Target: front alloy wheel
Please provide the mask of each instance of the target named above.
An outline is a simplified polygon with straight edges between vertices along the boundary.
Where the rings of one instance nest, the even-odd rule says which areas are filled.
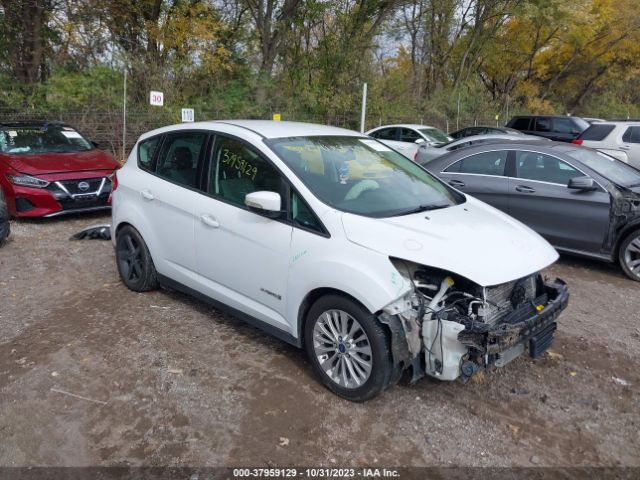
[[[313,334],[313,346],[316,357],[325,374],[342,387],[352,389],[363,385],[369,378],[372,368],[372,351],[368,336],[359,323],[349,314],[341,310],[329,310],[322,313],[316,321]]]
[[[390,348],[390,340],[387,328],[378,321],[377,317],[355,301],[341,295],[331,294],[318,298],[306,314],[304,328],[304,345],[313,367],[323,384],[333,392],[351,401],[364,401],[375,397],[392,384],[396,378]]]
[[[623,242],[620,249],[620,264],[627,275],[634,280],[640,281],[640,231],[636,231],[627,237]]]

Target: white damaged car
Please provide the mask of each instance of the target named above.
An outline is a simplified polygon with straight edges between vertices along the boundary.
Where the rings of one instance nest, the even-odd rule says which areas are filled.
[[[546,282],[539,272],[557,259],[556,251],[532,230],[482,202],[454,190],[411,161],[376,140],[349,130],[303,123],[258,121],[216,121],[169,126],[142,135],[113,182],[112,232],[118,269],[125,285],[135,291],[145,291],[162,286],[186,292],[229,312],[284,340],[305,349],[321,381],[334,392],[355,402],[370,399],[398,381],[408,369],[414,382],[425,374],[444,380],[467,379],[480,369],[503,366],[525,352],[535,359],[552,343],[558,315],[568,304],[568,289],[562,280]]]

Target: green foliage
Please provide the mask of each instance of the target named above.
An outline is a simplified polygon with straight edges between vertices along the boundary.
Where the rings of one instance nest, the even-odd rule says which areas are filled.
[[[195,0],[0,0],[0,69],[0,108],[16,111],[116,111],[122,105],[123,69],[127,68],[129,109],[155,116],[154,123],[179,120],[179,107],[195,107],[197,118],[270,117],[273,112],[282,112],[283,118],[332,123],[358,128],[362,83],[368,82],[368,124],[393,121],[432,122],[443,128],[461,119],[463,123],[506,122],[507,113],[568,113],[606,117],[638,116],[640,107],[640,14],[636,0],[414,0],[407,2],[388,0],[238,0],[230,3]],[[42,9],[41,22],[18,22],[6,29],[7,5]],[[163,90],[167,107],[161,110],[148,107],[148,90]],[[37,38],[35,44],[17,43],[16,38]],[[39,51],[34,58],[28,48]]]
[[[122,104],[123,72],[104,66],[97,66],[89,69],[85,72],[71,72],[59,71],[54,73],[43,87],[47,106],[51,109],[57,111],[82,111],[100,109],[109,110],[115,108],[119,108]]]

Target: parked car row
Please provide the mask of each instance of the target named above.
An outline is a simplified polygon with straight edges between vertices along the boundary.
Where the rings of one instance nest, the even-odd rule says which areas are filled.
[[[163,286],[188,293],[237,316],[279,338],[304,349],[322,383],[337,394],[354,401],[369,400],[396,383],[407,369],[414,381],[425,375],[443,380],[468,379],[481,369],[504,366],[524,353],[535,359],[552,344],[558,316],[567,307],[569,291],[562,280],[545,280],[540,272],[559,258],[556,250],[618,262],[629,277],[640,281],[640,172],[631,166],[583,146],[508,133],[442,139],[441,147],[422,137],[411,142],[422,151],[441,150],[440,155],[407,158],[386,142],[400,142],[403,126],[395,126],[395,139],[379,139],[339,128],[290,122],[252,121],[221,121],[174,125],[141,135],[123,168],[93,160],[79,166],[70,154],[87,155],[97,149],[68,126],[44,124],[26,126],[26,141],[18,146],[19,125],[2,126],[4,175],[11,191],[7,212],[18,214],[17,199],[39,190],[51,194],[58,205],[33,203],[47,215],[84,209],[65,206],[111,198],[113,202],[111,232],[118,271],[125,286],[139,293]],[[88,199],[69,189],[65,182],[86,183],[97,174],[103,175]],[[48,188],[51,184],[69,195],[58,197]],[[51,134],[57,139],[52,148],[43,141]],[[86,209],[108,207],[106,202]]]

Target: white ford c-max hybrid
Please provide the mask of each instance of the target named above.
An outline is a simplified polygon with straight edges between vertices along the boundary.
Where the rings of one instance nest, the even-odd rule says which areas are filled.
[[[186,292],[234,314],[284,340],[306,349],[314,369],[328,388],[349,400],[368,400],[396,382],[409,369],[414,381],[426,374],[444,380],[467,379],[480,369],[504,365],[527,350],[534,359],[552,343],[557,316],[568,304],[568,289],[561,280],[546,282],[538,272],[558,259],[555,250],[532,230],[483,203],[454,190],[384,144],[353,131],[303,123],[259,121],[216,121],[169,126],[142,135],[114,181],[112,233],[118,269],[125,285],[136,292],[163,286]]]

